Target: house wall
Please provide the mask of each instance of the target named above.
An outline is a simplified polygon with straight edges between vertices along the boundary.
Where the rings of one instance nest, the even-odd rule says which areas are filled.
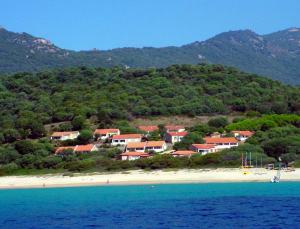
[[[130,142],[141,142],[141,138],[136,138],[134,139],[113,139],[111,145],[126,145]]]
[[[193,154],[183,155],[179,155],[173,154],[173,157],[186,157],[190,158]]]
[[[240,135],[236,137],[238,138],[237,139],[240,141],[245,141],[249,138],[248,137]]]
[[[145,152],[145,148],[143,147],[141,148],[127,148],[126,151],[129,152]]]
[[[173,155],[173,157],[185,157],[187,155]],[[188,155],[188,157],[189,157],[189,156]]]
[[[121,159],[124,160],[136,160],[140,158],[140,156],[122,156]]]
[[[79,133],[73,133],[75,134],[71,134],[69,137],[69,139],[76,139],[79,135]]]
[[[223,144],[216,144],[215,148],[218,150],[227,149],[234,147],[237,147],[238,145],[238,143],[225,143]]]
[[[167,145],[165,143],[161,146],[163,147],[147,147],[145,148],[149,151],[154,151],[158,153],[161,152],[165,151],[167,149]]]
[[[165,151],[167,149],[167,145],[165,143],[161,146],[163,147],[146,147],[148,146],[141,148],[127,148],[126,151],[128,152],[132,151],[139,152],[145,152],[146,150],[149,151],[154,151],[158,153],[161,152]]]
[[[101,140],[105,140],[115,135],[119,135],[120,133],[120,131],[119,131],[115,133],[114,132],[105,134],[106,135],[102,135],[99,137]]]
[[[180,142],[182,140],[183,136],[172,136],[167,133],[165,136],[165,138],[164,138],[166,142],[172,143],[173,144],[177,142]]]
[[[167,132],[184,132],[186,130],[183,128],[181,129],[176,130],[168,129]]]
[[[192,150],[202,155],[207,155],[205,154],[216,152],[216,150],[212,148],[213,149],[200,149],[193,146],[191,146],[191,150]]]
[[[172,143],[180,142],[182,140],[183,136],[172,136]]]
[[[99,136],[98,140],[100,137],[101,140],[105,140],[109,138],[109,135],[107,134],[105,135],[103,135]]]
[[[55,137],[50,137],[51,140],[58,140],[62,141],[76,139],[79,135],[79,133],[73,133],[75,134],[65,135],[67,136]]]
[[[98,151],[98,147],[95,145],[94,145],[91,151]]]

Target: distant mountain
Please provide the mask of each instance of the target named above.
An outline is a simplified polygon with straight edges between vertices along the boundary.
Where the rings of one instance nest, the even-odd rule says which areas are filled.
[[[300,84],[300,28],[293,28],[265,35],[259,35],[249,30],[244,30],[225,32],[205,41],[196,42],[178,47],[174,47],[154,48],[150,47],[140,48],[121,48],[104,51],[93,50],[91,51],[74,51],[62,49],[43,38],[37,38],[25,33],[13,33],[0,27],[0,72],[5,73],[11,73],[21,71],[35,71],[44,69],[66,67],[83,65],[109,67],[116,66],[149,68],[147,67],[164,67],[173,64],[196,64],[200,62],[222,64],[239,68],[245,71],[260,74],[290,84]]]

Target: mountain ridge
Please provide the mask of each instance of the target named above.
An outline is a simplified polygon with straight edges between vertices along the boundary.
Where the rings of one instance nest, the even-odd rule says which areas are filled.
[[[290,84],[300,84],[300,29],[296,27],[291,27],[287,29],[264,35],[260,35],[249,29],[224,32],[216,35],[213,37],[203,41],[197,41],[180,46],[171,46],[158,48],[152,47],[135,48],[129,47],[106,50],[88,50],[76,51],[59,48],[46,39],[33,36],[27,33],[17,33],[11,32],[3,28],[0,29],[0,73],[13,73],[21,71],[35,71],[54,68],[59,68],[76,66],[105,67],[119,66],[136,68],[165,67],[174,64],[195,64],[203,62],[233,66],[245,71],[261,75]]]

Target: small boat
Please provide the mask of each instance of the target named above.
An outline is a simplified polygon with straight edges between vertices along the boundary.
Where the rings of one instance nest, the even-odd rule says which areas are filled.
[[[271,183],[279,183],[280,179],[279,177],[275,176],[272,178],[271,179]]]
[[[272,177],[274,178],[271,178],[271,182],[274,183],[279,183],[281,174],[280,171],[281,173],[281,159],[279,156],[279,166],[277,171],[277,175],[275,176]]]

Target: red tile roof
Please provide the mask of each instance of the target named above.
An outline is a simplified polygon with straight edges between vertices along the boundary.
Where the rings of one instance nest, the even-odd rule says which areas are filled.
[[[232,133],[235,133],[243,136],[250,137],[254,134],[254,132],[246,130],[244,131],[236,130],[238,131],[232,131]]]
[[[204,140],[206,144],[217,144],[232,143],[238,143],[238,141],[233,137],[223,137],[219,138],[205,137]]]
[[[176,151],[170,154],[174,155],[187,156],[189,156],[195,154],[197,154],[197,152],[186,150],[182,150],[180,151]]]
[[[52,132],[54,133],[50,136],[54,137],[58,137],[67,136],[73,134],[77,134],[80,132],[76,131],[66,131],[64,132]]]
[[[149,141],[147,142],[130,142],[127,144],[127,148],[137,148],[152,147],[161,147],[166,143],[163,141]]]
[[[114,139],[129,139],[142,138],[142,135],[140,134],[123,134],[119,135],[115,135],[111,138]]]
[[[181,125],[166,125],[165,128],[166,129],[169,131],[176,130],[185,129],[185,127]]]
[[[93,144],[89,144],[85,145],[77,145],[74,150],[76,152],[88,152],[93,151],[91,150],[95,147],[94,146]]]
[[[101,135],[105,135],[111,133],[117,133],[115,134],[119,133],[119,129],[97,129],[94,131],[94,135],[97,134]]]
[[[148,157],[151,156],[147,153],[139,152],[124,152],[126,153],[122,153],[121,156],[137,156],[144,157]]]
[[[168,132],[167,134],[171,136],[184,136],[188,134],[188,132],[184,131],[182,132]]]
[[[213,144],[192,144],[192,146],[198,149],[211,149],[215,147],[215,145]]]
[[[130,142],[127,144],[127,148],[144,148],[146,146],[146,142]]]
[[[152,132],[155,131],[159,129],[158,126],[138,126],[138,129],[142,131],[148,132]]]
[[[66,150],[74,150],[75,146],[66,146],[64,147],[57,147],[55,151],[55,154],[58,154],[64,152]]]
[[[146,146],[149,147],[162,147],[165,143],[165,141],[148,141]]]

